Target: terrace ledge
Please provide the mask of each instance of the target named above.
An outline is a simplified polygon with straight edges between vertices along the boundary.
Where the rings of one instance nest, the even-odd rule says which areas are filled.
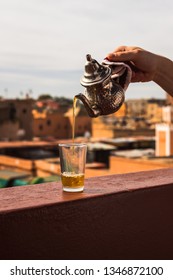
[[[62,191],[61,184],[56,182],[29,186],[7,188],[0,190],[0,255],[1,259],[173,259],[173,220],[172,216],[173,210],[173,169],[160,169],[158,170],[141,172],[97,177],[88,178],[85,182],[85,190],[81,193],[66,193]]]

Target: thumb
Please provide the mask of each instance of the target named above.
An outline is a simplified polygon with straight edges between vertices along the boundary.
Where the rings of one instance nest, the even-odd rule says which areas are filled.
[[[122,52],[109,53],[106,58],[111,61],[133,61],[135,56],[134,52],[126,51]]]

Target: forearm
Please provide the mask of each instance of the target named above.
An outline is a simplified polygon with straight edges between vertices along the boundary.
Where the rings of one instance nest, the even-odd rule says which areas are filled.
[[[172,61],[165,57],[159,56],[157,71],[156,72],[153,81],[156,83],[161,87],[169,94],[172,96],[173,96],[173,61]]]

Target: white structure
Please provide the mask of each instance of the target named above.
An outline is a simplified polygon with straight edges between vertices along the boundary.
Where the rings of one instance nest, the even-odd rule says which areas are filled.
[[[167,107],[163,107],[162,110],[162,116],[163,122],[171,124],[169,123],[173,122],[173,106],[165,106]]]
[[[156,127],[156,152],[156,156],[172,156],[173,154],[173,124],[169,123],[163,123],[161,124],[157,124]]]

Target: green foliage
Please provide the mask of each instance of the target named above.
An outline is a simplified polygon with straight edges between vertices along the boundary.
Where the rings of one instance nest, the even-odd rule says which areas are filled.
[[[64,97],[60,96],[62,97],[54,97],[54,100],[62,105],[72,105],[73,104],[73,100],[69,98]]]
[[[41,94],[38,98],[38,100],[42,100],[53,99],[53,97],[49,94]]]
[[[58,103],[62,105],[60,106],[71,106],[73,103],[73,99],[67,98],[62,96],[58,97],[59,96],[53,97],[49,94],[41,94],[38,98],[39,101],[42,101],[51,100],[49,99],[53,100]]]

